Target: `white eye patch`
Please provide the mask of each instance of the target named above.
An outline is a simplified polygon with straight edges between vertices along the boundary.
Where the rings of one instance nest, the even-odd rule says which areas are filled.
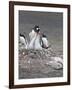
[[[38,27],[37,30],[39,29]]]

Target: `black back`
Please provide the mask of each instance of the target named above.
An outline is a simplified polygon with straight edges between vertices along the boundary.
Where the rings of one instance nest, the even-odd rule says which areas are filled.
[[[42,34],[42,37],[48,37],[44,34]]]
[[[26,37],[24,35],[20,33],[20,36],[24,38]]]

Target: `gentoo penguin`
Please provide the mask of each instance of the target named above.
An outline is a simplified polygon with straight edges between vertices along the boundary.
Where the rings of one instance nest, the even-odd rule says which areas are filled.
[[[36,34],[40,32],[40,29],[38,25],[35,25],[33,29],[32,27],[32,30],[29,34],[30,42],[32,40],[35,35]]]
[[[48,41],[47,36],[43,33],[41,37],[41,44],[42,48],[43,48],[47,49],[49,45]]]
[[[36,34],[36,33],[33,28],[32,30],[29,34],[29,37],[30,41],[33,39]]]
[[[37,51],[38,48],[38,50],[42,50],[42,47],[40,43],[41,34],[39,33],[38,33],[35,40],[34,47]]]
[[[30,40],[29,49],[42,49],[42,48],[40,44],[40,29],[38,25],[35,25],[32,31],[32,32],[29,33]]]
[[[25,49],[27,49],[27,42],[26,37],[22,34],[20,32],[19,39],[19,43],[24,46]]]

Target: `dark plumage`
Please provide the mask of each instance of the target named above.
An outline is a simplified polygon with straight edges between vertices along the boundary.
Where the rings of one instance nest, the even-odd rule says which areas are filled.
[[[39,26],[37,25],[35,25],[33,29],[34,29],[34,31],[38,33],[40,30]]]
[[[24,35],[20,33],[20,37],[26,38],[25,37]]]
[[[48,47],[48,41],[47,36],[43,33],[42,32],[41,40],[41,44],[42,48],[43,48],[47,49]]]
[[[45,34],[42,34],[42,37],[48,38],[47,37]]]

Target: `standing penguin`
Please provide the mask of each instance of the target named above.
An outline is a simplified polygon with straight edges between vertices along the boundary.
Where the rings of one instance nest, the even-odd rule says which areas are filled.
[[[33,36],[34,38],[36,34],[40,32],[40,29],[38,25],[35,25],[31,32],[29,34],[30,42],[33,38]]]
[[[23,44],[23,48],[27,49],[27,41],[26,37],[22,34],[20,34],[19,37],[19,42],[22,46]]]
[[[42,48],[43,48],[47,49],[49,45],[48,41],[47,36],[43,33],[41,37],[41,44]]]
[[[40,29],[38,25],[35,25],[32,31],[32,32],[29,33],[30,40],[29,49],[42,49],[42,48],[40,44]]]

